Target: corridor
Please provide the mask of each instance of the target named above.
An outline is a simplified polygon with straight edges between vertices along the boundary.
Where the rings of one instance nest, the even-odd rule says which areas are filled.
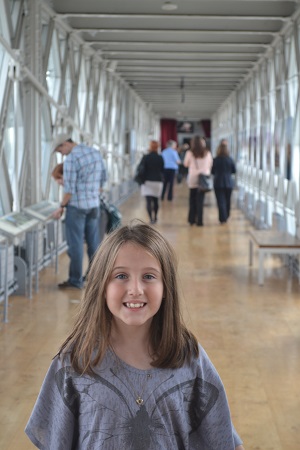
[[[299,395],[300,351],[299,323],[300,319],[299,287],[297,278],[291,278],[279,258],[267,259],[264,287],[260,287],[257,282],[257,254],[253,268],[248,267],[248,231],[250,227],[242,212],[234,206],[230,221],[224,226],[219,225],[213,194],[208,194],[204,214],[204,227],[190,227],[186,222],[188,189],[185,184],[175,185],[175,197],[173,202],[162,202],[157,228],[164,233],[176,250],[179,258],[179,269],[183,298],[183,315],[188,325],[196,335],[216,367],[225,385],[235,427],[242,438],[247,450],[293,450],[299,447],[300,423],[300,399]],[[58,291],[56,284],[67,276],[68,258],[65,254],[60,257],[59,270],[57,276],[53,267],[48,267],[41,272],[40,291],[30,300],[24,297],[12,296],[10,300],[8,324],[1,323],[0,336],[1,348],[0,355],[0,450],[33,450],[33,446],[23,432],[43,379],[52,358],[67,334],[79,303],[81,293],[76,291]],[[120,207],[124,223],[135,218],[147,220],[144,200],[137,191]]]

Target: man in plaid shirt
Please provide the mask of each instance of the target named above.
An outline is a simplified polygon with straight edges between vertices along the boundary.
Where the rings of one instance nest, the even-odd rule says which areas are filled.
[[[66,238],[68,246],[68,255],[70,259],[69,274],[68,280],[63,282],[58,285],[59,289],[71,288],[76,288],[81,289],[83,284],[82,268],[83,262],[83,249],[85,240],[90,263],[96,250],[100,243],[99,227],[100,201],[99,194],[102,187],[106,180],[106,169],[100,151],[91,147],[73,142],[68,134],[60,134],[55,139],[53,145],[54,151],[66,156],[63,165],[63,177],[64,195],[59,209],[54,212],[53,216],[59,220],[66,208],[65,224],[66,228]]]

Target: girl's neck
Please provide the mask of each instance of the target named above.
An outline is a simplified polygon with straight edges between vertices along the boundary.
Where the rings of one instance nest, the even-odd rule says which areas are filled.
[[[125,330],[120,329],[113,326],[110,339],[111,348],[119,358],[128,364],[139,369],[147,370],[152,368],[151,363],[152,362],[151,351],[149,341],[149,331],[145,332],[145,329],[141,329]]]

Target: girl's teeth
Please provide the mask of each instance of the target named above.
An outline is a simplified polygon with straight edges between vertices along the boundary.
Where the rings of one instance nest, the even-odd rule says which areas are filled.
[[[140,308],[144,306],[144,303],[126,303],[126,306],[130,308]]]

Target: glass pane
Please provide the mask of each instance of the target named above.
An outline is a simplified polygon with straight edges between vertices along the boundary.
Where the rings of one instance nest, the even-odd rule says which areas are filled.
[[[69,108],[70,106],[72,90],[72,81],[70,67],[68,63],[66,70],[65,81],[65,98],[66,104]]]
[[[80,125],[82,126],[84,122],[84,120],[86,109],[86,104],[87,92],[86,81],[84,64],[81,65],[79,84],[78,87],[78,101],[80,116]]]
[[[45,52],[46,44],[47,43],[48,29],[49,28],[48,23],[43,23],[42,25],[41,38],[43,53]]]
[[[4,152],[6,160],[8,171],[9,176],[11,184],[14,187],[16,179],[15,162],[15,119],[14,112],[13,99],[11,95],[8,106],[6,125],[4,133]]]
[[[1,14],[0,19],[0,35],[3,36],[3,31],[2,20],[4,20],[4,14]]]
[[[5,56],[5,51],[1,44],[0,45],[0,109],[1,111],[1,106],[4,93],[7,79],[7,69],[8,69],[7,65],[8,59],[6,54]]]
[[[293,76],[288,82],[288,91],[290,104],[291,112],[292,116],[294,116],[296,109],[299,88],[298,77],[297,75]]]
[[[285,132],[286,137],[285,148],[285,152],[286,152],[285,156],[286,166],[285,174],[284,174],[287,179],[290,180],[292,176],[291,169],[291,165],[293,149],[293,119],[294,118],[290,117],[286,119]]]
[[[48,171],[50,163],[51,153],[52,138],[51,133],[51,120],[49,116],[49,108],[47,103],[44,99],[42,110],[42,119],[41,154],[42,187],[43,199],[46,193],[48,177]]]
[[[15,30],[18,19],[19,14],[22,1],[20,0],[10,0],[10,9],[12,21],[13,29]]]
[[[59,41],[60,49],[61,61],[63,62],[66,56],[66,52],[67,48],[66,43],[66,36],[64,34],[60,33],[59,34]]]
[[[3,208],[1,196],[0,197],[0,216],[3,216],[4,214],[4,209]]]
[[[48,89],[49,94],[58,102],[58,98],[61,78],[61,72],[59,56],[58,49],[56,32],[53,32],[52,40],[47,70],[46,78]]]
[[[25,149],[24,146],[24,132],[23,117],[21,109],[19,105],[20,105],[20,93],[17,93],[18,97],[18,104],[17,109],[15,115],[15,127],[16,127],[15,131],[17,134],[17,143],[16,147],[17,151],[17,159],[18,169],[17,173],[18,177],[18,181],[20,178],[21,172],[24,156]]]

